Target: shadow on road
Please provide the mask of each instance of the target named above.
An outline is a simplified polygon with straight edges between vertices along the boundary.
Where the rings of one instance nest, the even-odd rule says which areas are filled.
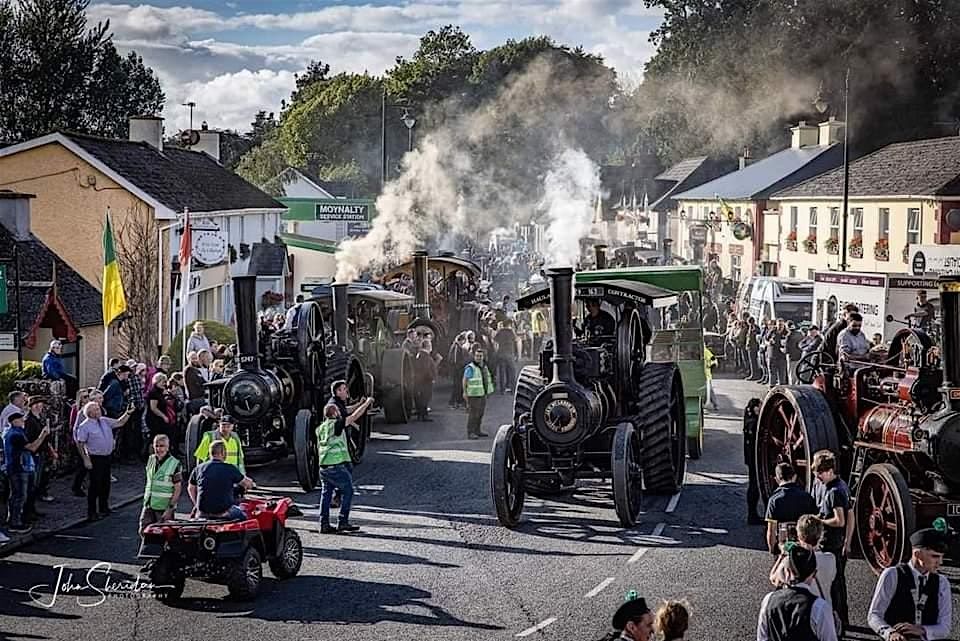
[[[209,613],[220,613],[228,617],[240,617],[265,621],[311,623],[354,624],[373,624],[386,622],[422,626],[457,627],[484,630],[503,630],[500,626],[464,620],[452,615],[444,609],[428,602],[433,596],[431,592],[403,584],[367,582],[340,577],[300,576],[284,582],[265,577],[261,589],[263,598],[274,592],[284,591],[283,599],[262,598],[253,602],[238,602],[225,598],[189,598],[190,584],[188,580],[185,598],[169,606],[173,609]]]
[[[440,568],[458,568],[460,565],[432,561],[428,558],[406,554],[373,550],[347,549],[331,549],[311,547],[304,547],[304,557],[322,558],[343,561],[360,562],[378,564],[413,565],[422,565]]]

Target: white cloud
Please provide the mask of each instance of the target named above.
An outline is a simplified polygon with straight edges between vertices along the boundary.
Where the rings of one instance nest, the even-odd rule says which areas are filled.
[[[281,100],[288,97],[295,85],[294,72],[262,69],[257,71],[244,70],[236,73],[223,74],[208,81],[194,81],[183,84],[176,84],[168,92],[168,102],[164,114],[168,133],[187,128],[189,124],[189,111],[181,104],[190,100],[199,104],[193,120],[196,127],[204,119],[213,127],[234,129],[242,132],[248,130],[256,112],[262,109],[276,112]]]

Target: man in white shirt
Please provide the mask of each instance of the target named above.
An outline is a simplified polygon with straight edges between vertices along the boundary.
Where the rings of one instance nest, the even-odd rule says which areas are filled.
[[[928,528],[916,531],[911,537],[912,555],[909,562],[885,569],[879,579],[868,613],[868,623],[871,629],[887,641],[908,641],[914,639],[933,641],[949,638],[951,630],[951,592],[948,580],[937,573],[948,547],[946,537],[936,529]]]
[[[757,641],[785,641],[789,639],[800,638],[821,641],[838,641],[831,607],[823,598],[817,597],[813,591],[817,572],[817,559],[814,552],[799,545],[793,545],[788,553],[791,574],[795,577],[795,581],[788,587],[774,591],[766,595],[761,605],[757,629]]]

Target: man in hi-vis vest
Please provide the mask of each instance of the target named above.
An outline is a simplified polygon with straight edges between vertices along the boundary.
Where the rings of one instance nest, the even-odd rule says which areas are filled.
[[[146,467],[146,481],[143,505],[139,521],[139,530],[142,534],[145,527],[151,524],[173,519],[182,488],[182,477],[180,461],[170,454],[170,443],[167,435],[156,435],[153,442],[154,453],[150,455]]]
[[[463,397],[468,409],[467,429],[468,437],[472,440],[490,436],[480,430],[486,403],[486,397],[494,393],[494,386],[491,374],[485,363],[485,355],[482,347],[476,345],[472,353],[472,361],[465,366],[462,381]]]
[[[197,465],[210,460],[210,444],[217,440],[222,440],[226,447],[226,462],[238,468],[241,473],[245,475],[244,454],[240,438],[234,432],[234,419],[228,415],[220,417],[218,429],[205,432],[194,454]]]

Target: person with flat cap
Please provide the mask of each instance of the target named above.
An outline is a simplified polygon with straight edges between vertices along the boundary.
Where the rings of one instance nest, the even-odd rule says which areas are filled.
[[[604,637],[602,641],[613,641],[621,639],[629,641],[651,641],[654,637],[654,617],[645,600],[637,595],[636,591],[632,590],[626,594],[626,600],[615,613],[612,620],[613,631]]]
[[[788,546],[787,557],[793,582],[787,587],[768,593],[762,602],[758,620],[757,641],[837,641],[837,634],[832,610],[827,601],[815,594],[812,587],[816,584],[817,566],[815,551],[790,542]]]
[[[929,641],[948,639],[951,632],[951,592],[948,580],[938,573],[948,547],[947,537],[937,529],[927,528],[916,531],[910,538],[912,553],[909,561],[884,570],[880,576],[868,612],[868,623],[871,629],[886,641],[906,641],[923,639]]]

